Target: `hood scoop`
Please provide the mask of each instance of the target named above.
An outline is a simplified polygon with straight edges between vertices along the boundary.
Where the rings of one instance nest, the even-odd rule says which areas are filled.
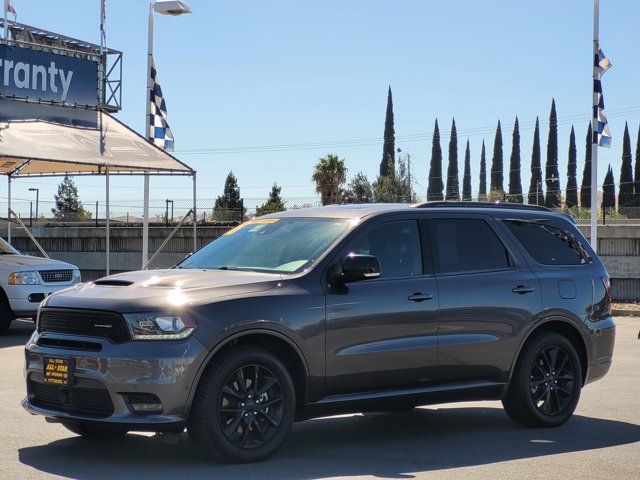
[[[135,282],[124,280],[107,279],[103,280],[98,280],[93,282],[94,285],[103,286],[112,286],[123,287],[132,285]]]

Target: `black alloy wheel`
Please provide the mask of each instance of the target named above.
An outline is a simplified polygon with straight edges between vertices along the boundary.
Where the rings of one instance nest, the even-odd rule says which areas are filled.
[[[238,463],[248,463],[260,461],[274,454],[284,443],[290,431],[296,412],[296,393],[292,376],[282,361],[271,352],[259,346],[234,346],[214,357],[199,383],[191,409],[187,429],[189,435],[207,454],[225,462]]]
[[[284,413],[284,397],[282,388],[276,376],[267,368],[260,365],[253,364],[241,367],[228,377],[220,394],[218,405],[218,419],[225,437],[234,445],[240,448],[249,449],[260,447],[272,440],[281,424]]]
[[[561,347],[551,346],[540,350],[532,363],[529,381],[531,397],[536,408],[543,414],[549,416],[559,415],[570,405],[575,389],[575,374],[572,361],[568,354]]]
[[[565,423],[573,414],[580,398],[583,377],[581,360],[576,348],[577,337],[572,340],[558,332],[543,331],[532,336],[526,343],[521,351],[512,374],[506,394],[502,400],[506,412],[515,422],[528,427],[554,427]]]

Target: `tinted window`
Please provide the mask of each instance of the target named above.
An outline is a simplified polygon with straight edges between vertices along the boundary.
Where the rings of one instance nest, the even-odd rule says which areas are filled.
[[[508,253],[502,243],[487,223],[482,220],[470,219],[431,219],[429,223],[429,228],[432,239],[436,272],[441,273],[456,273],[476,271],[487,271],[504,269],[510,266]]]
[[[348,253],[373,255],[377,257],[381,266],[381,277],[385,278],[414,276],[423,274],[420,238],[417,222],[412,220],[389,222],[373,227],[356,238],[348,248]]]
[[[539,223],[511,221],[505,221],[505,223],[532,257],[539,263],[547,265],[576,265],[586,263],[588,257],[577,238],[571,233],[552,226]]]

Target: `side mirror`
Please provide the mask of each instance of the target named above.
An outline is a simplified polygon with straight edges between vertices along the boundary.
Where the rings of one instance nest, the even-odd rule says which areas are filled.
[[[350,254],[342,260],[342,272],[339,276],[340,281],[345,284],[379,277],[381,273],[380,263],[377,257],[370,255]]]

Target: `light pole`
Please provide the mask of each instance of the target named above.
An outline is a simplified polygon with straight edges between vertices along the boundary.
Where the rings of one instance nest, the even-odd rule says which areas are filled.
[[[540,187],[543,185],[546,180],[540,180],[536,181],[536,205],[540,205],[539,198],[539,193],[541,189]],[[553,176],[548,179],[549,180],[553,182],[558,181],[560,181],[558,177]]]
[[[36,192],[36,196],[35,213],[36,222],[38,221],[39,203],[39,188],[29,188],[28,190],[33,192],[34,191]]]
[[[191,7],[184,1],[170,1],[158,0],[149,4],[148,25],[147,77],[147,82],[145,95],[146,99],[146,112],[145,127],[146,133],[145,137],[149,139],[150,119],[151,108],[150,101],[150,92],[153,87],[151,79],[151,71],[153,56],[154,11],[164,15],[177,16],[192,13]],[[149,174],[145,172],[144,177],[143,225],[142,266],[143,269],[146,264],[148,259],[149,199]]]

